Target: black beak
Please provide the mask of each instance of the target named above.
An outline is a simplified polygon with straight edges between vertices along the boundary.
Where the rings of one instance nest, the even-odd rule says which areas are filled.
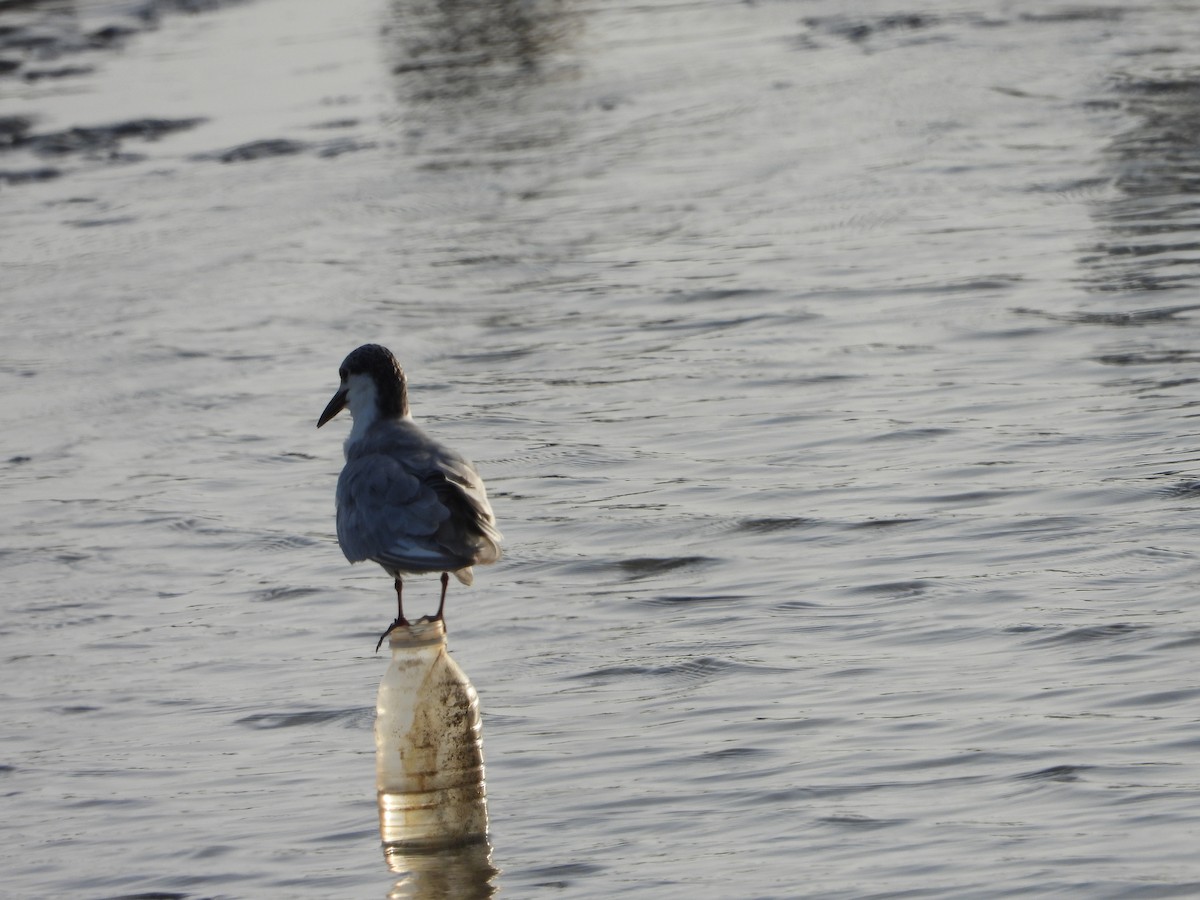
[[[334,395],[318,419],[317,426],[319,428],[325,424],[345,408],[347,399],[347,389],[343,386]]]

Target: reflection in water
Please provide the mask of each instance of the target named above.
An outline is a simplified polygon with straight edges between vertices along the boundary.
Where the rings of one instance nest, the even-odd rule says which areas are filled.
[[[389,900],[434,900],[434,898],[470,900],[492,896],[496,890],[493,880],[500,871],[491,864],[491,845],[485,842],[431,853],[406,853],[399,848],[385,847],[385,857],[391,871],[403,874],[388,894]]]
[[[393,57],[392,67],[405,102],[417,103],[505,93],[524,82],[535,82],[545,77],[546,60],[568,31],[564,14],[564,0],[432,0],[428,2],[394,1],[388,34],[389,48]]]
[[[420,173],[422,196],[405,200],[419,203],[425,229],[436,228],[434,212],[446,210],[445,231],[434,241],[440,256],[427,270],[445,267],[450,289],[457,293],[466,287],[462,267],[517,264],[523,280],[531,267],[538,272],[575,252],[573,246],[562,247],[559,231],[547,238],[541,231],[547,214],[535,205],[549,185],[575,169],[582,121],[578,90],[578,66],[571,40],[585,19],[573,0],[393,0],[383,38],[396,102],[388,121],[403,148],[403,162]],[[411,206],[400,211],[410,219]]]
[[[1095,214],[1104,224],[1105,239],[1081,260],[1091,271],[1095,291],[1156,291],[1191,285],[1200,273],[1200,220],[1196,217],[1200,206],[1200,72],[1183,71],[1146,77],[1125,76],[1116,87],[1125,107],[1136,119],[1135,125],[1112,139],[1106,153],[1114,187],[1120,193],[1114,199],[1097,205]]]

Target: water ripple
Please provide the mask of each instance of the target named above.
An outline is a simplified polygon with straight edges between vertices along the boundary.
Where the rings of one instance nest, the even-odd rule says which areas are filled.
[[[305,728],[315,725],[338,723],[351,728],[358,728],[373,722],[373,710],[356,707],[345,709],[319,710],[307,710],[290,713],[262,713],[245,716],[235,720],[235,724],[241,725],[258,730],[271,730],[283,728],[301,727]]]
[[[1030,643],[1043,645],[1082,644],[1100,641],[1116,641],[1132,638],[1150,627],[1126,622],[1092,625],[1067,629],[1055,634],[1035,640]]]
[[[1060,764],[1050,767],[1016,775],[1016,779],[1026,781],[1040,781],[1071,782],[1078,781],[1081,775],[1094,767],[1083,765]]]

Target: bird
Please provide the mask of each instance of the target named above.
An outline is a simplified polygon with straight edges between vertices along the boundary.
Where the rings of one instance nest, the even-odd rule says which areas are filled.
[[[318,429],[348,407],[354,423],[344,445],[345,463],[336,486],[336,528],[339,545],[350,563],[373,560],[394,578],[398,616],[380,637],[375,651],[393,630],[409,624],[403,612],[403,578],[407,575],[441,571],[441,596],[436,615],[422,620],[443,622],[449,572],[467,586],[473,582],[472,566],[495,563],[501,556],[501,538],[483,480],[471,462],[454,450],[431,437],[415,423],[409,409],[406,374],[392,353],[380,344],[364,344],[347,355],[339,369],[340,385],[317,421]]]

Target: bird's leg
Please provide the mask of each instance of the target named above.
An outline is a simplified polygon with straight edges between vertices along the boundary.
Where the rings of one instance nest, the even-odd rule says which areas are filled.
[[[402,603],[402,595],[403,583],[400,577],[396,575],[394,584],[397,596],[398,614],[396,621],[396,625],[407,625],[408,623],[403,614]]]
[[[403,614],[402,605],[402,579],[397,575],[394,583],[397,596],[398,614],[396,619],[383,633],[380,637],[376,647],[376,652],[378,652],[383,640],[394,630],[398,627],[408,627],[408,623]]]
[[[444,626],[444,617],[443,612],[449,578],[448,573],[444,572],[441,575],[441,596],[439,606],[437,612],[434,617],[434,621],[442,621]]]

